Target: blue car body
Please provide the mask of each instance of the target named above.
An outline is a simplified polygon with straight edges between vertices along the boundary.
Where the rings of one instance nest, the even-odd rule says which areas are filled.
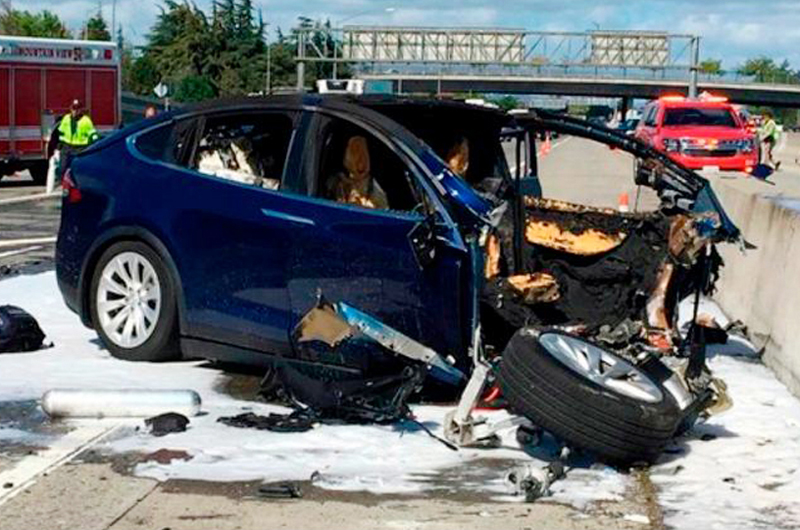
[[[314,304],[321,293],[330,300],[342,300],[464,365],[476,315],[474,257],[470,257],[469,235],[458,223],[471,218],[474,228],[488,221],[492,205],[453,175],[428,146],[398,124],[379,113],[345,100],[308,95],[237,101],[175,112],[128,128],[102,140],[73,160],[69,176],[80,193],[80,201],[65,199],[57,247],[57,277],[65,302],[92,327],[88,289],[99,255],[114,242],[131,239],[146,242],[162,257],[176,282],[181,345],[184,355],[258,363],[291,353],[289,331]],[[285,112],[293,118],[293,130],[279,192],[221,179],[150,156],[138,145],[139,139],[160,129],[190,128],[211,114],[272,112]],[[368,210],[319,198],[310,193],[304,169],[318,116],[336,116],[374,133],[405,160],[429,211]],[[421,265],[408,236],[419,225],[427,225],[436,233],[436,263]]]

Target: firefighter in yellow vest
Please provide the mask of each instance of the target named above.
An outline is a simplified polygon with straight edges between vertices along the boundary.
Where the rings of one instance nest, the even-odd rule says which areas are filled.
[[[70,107],[70,112],[63,117],[58,127],[61,164],[62,172],[68,167],[72,157],[98,139],[98,134],[90,117],[84,113],[82,106],[79,100],[74,100]]]

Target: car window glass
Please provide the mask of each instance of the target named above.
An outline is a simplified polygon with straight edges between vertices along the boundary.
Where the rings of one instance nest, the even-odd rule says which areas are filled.
[[[192,139],[193,121],[189,120],[184,120],[176,123],[172,122],[137,136],[135,140],[135,146],[140,153],[151,159],[168,163],[179,164],[183,163]]]
[[[706,126],[737,127],[736,121],[730,109],[724,108],[696,108],[689,107],[685,108],[670,108],[666,110],[663,125],[668,127],[671,126]]]
[[[644,125],[652,127],[656,125],[656,119],[657,109],[655,106],[650,106],[646,113],[644,120]]]
[[[247,114],[228,114],[208,117],[190,164],[191,168],[201,173],[266,189],[276,190],[280,187],[293,130],[293,121],[289,115],[281,113],[249,113]]]
[[[372,209],[406,211],[415,210],[419,205],[421,195],[415,187],[411,170],[402,158],[385,143],[369,132],[344,120],[329,118],[322,122],[320,150],[313,177],[315,181],[310,192],[314,196],[338,202]]]

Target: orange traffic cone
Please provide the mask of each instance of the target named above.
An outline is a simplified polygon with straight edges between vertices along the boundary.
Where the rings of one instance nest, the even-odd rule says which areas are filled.
[[[551,138],[549,133],[547,133],[546,136],[543,148],[544,153],[542,154],[547,155],[551,150]]]
[[[618,197],[618,212],[629,212],[629,196],[627,192],[622,192]]]

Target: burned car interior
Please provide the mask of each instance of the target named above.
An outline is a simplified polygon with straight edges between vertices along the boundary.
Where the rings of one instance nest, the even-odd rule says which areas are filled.
[[[205,121],[202,133],[190,167],[203,173],[251,185],[275,190],[280,187],[285,162],[293,129],[293,122],[288,116],[275,113],[269,114],[242,115],[238,114],[211,117]]]

